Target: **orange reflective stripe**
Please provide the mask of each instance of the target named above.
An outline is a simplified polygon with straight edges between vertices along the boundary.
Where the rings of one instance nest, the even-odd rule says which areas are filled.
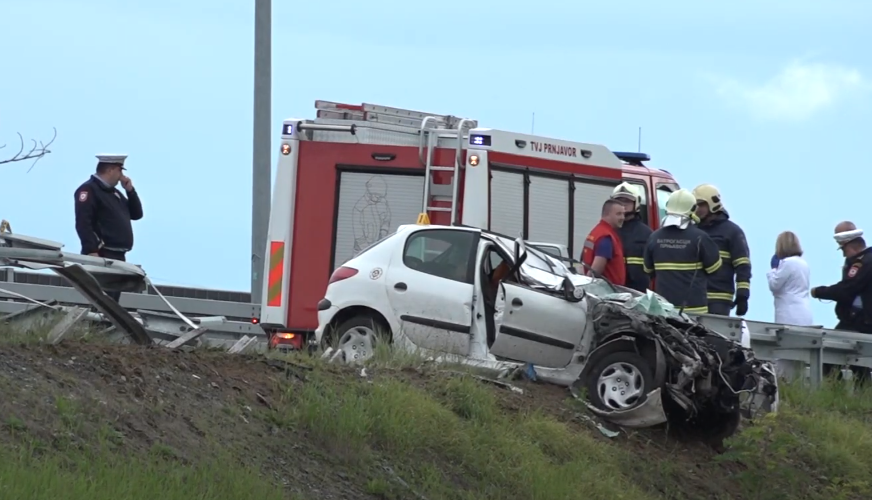
[[[267,306],[273,307],[277,307],[281,306],[282,299],[284,262],[284,253],[285,245],[283,241],[272,241],[270,244],[270,254],[268,283]]]

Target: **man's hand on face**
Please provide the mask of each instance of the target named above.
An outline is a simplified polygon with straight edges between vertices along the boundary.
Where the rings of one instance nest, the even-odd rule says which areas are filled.
[[[120,181],[122,185],[122,187],[128,192],[132,192],[133,188],[132,180],[128,177],[122,174]]]

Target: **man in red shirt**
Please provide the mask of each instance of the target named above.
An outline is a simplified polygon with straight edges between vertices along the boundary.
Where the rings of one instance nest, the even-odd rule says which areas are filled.
[[[601,215],[602,219],[591,231],[585,241],[581,257],[582,263],[586,266],[588,275],[596,277],[603,277],[612,283],[618,285],[625,285],[626,277],[626,269],[623,252],[623,246],[615,228],[622,227],[624,220],[624,207],[618,200],[610,199],[603,204]]]

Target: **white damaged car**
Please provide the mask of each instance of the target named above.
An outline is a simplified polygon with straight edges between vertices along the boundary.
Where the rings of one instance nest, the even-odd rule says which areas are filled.
[[[323,347],[333,347],[347,363],[370,358],[377,342],[393,342],[394,347],[501,371],[520,368],[535,372],[537,379],[570,387],[575,393],[584,392],[594,413],[624,427],[650,427],[670,420],[700,424],[712,434],[726,436],[735,431],[742,408],[750,417],[759,412],[774,411],[777,404],[777,381],[771,365],[755,358],[753,351],[685,316],[654,292],[642,293],[578,274],[558,257],[498,234],[463,226],[405,225],[337,268],[318,307],[319,323],[314,342]]]

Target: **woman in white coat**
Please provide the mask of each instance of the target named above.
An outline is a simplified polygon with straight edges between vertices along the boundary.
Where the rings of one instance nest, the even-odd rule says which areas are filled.
[[[777,237],[772,269],[767,274],[769,288],[774,297],[775,317],[775,323],[800,326],[811,326],[813,322],[810,298],[810,270],[808,265],[802,257],[803,253],[798,238],[793,232],[785,231]],[[792,378],[799,366],[785,360],[776,360],[776,369],[781,376]]]

